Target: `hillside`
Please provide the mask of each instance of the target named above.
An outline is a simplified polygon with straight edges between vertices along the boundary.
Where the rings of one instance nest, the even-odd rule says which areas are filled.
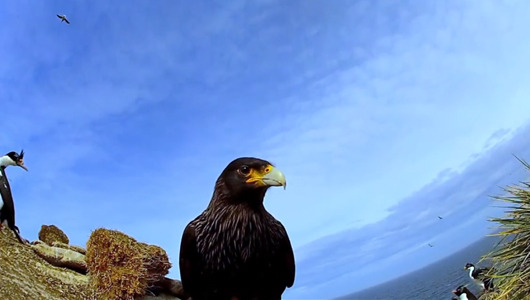
[[[47,243],[40,240],[25,244],[20,243],[11,230],[4,225],[0,230],[0,300],[39,299],[56,300],[73,299],[130,299],[153,300],[160,299],[177,300],[182,292],[180,282],[165,277],[170,265],[164,250],[156,246],[139,243],[124,234],[104,229],[99,229],[93,232],[89,241],[92,246],[86,252],[84,248],[69,245],[59,238],[54,242],[48,233]],[[43,231],[47,227],[43,226],[39,238],[44,239],[45,235]],[[91,261],[86,259],[90,255],[97,258]],[[105,245],[101,244],[100,240],[105,240]],[[150,251],[142,253],[143,249]],[[61,233],[60,229],[53,227]]]

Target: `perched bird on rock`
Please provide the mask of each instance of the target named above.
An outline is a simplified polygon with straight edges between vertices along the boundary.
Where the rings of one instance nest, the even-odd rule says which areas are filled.
[[[69,20],[67,19],[66,15],[57,15],[57,17],[61,19],[61,22],[63,22],[63,21],[67,23],[68,24],[70,24]]]
[[[0,192],[1,196],[0,205],[0,228],[4,222],[7,222],[7,226],[15,233],[20,242],[24,243],[25,241],[21,238],[20,233],[18,228],[15,224],[15,211],[13,198],[8,179],[6,175],[5,169],[9,166],[18,166],[22,168],[27,171],[27,168],[25,167],[23,159],[24,155],[23,149],[19,154],[13,151],[8,153],[5,155],[0,157]]]
[[[180,252],[180,270],[183,287],[193,300],[216,299],[214,300],[280,299],[285,289],[293,285],[295,276],[295,262],[292,247],[284,226],[265,209],[263,202],[267,189],[272,186],[286,186],[285,176],[270,163],[262,159],[245,157],[232,161],[222,172],[217,180],[211,201],[206,209],[186,226],[182,238]]]

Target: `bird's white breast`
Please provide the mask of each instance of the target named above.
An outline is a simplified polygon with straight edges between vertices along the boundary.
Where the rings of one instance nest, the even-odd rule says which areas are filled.
[[[467,294],[465,293],[464,293],[459,296],[459,300],[468,300]]]
[[[474,280],[475,280],[472,275],[473,272],[475,268],[474,267],[470,267],[469,270],[469,277]]]
[[[2,198],[0,196],[0,211],[3,207],[4,203]]]

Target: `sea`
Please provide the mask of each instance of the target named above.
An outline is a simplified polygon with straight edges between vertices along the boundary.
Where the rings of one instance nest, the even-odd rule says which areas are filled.
[[[480,289],[469,277],[469,272],[464,269],[465,264],[470,262],[481,267],[488,266],[488,262],[477,264],[483,254],[487,254],[500,241],[499,237],[485,237],[471,244],[467,247],[457,252],[416,271],[409,273],[398,278],[336,299],[361,300],[448,300],[453,297],[452,290],[463,284],[469,284],[467,287],[478,297],[480,294]]]

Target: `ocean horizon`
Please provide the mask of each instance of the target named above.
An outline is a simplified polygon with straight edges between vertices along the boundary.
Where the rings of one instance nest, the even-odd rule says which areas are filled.
[[[447,256],[420,269],[416,270],[394,279],[336,298],[338,300],[412,300],[435,300],[450,299],[453,295],[451,291],[460,285],[468,284],[468,288],[477,296],[480,295],[480,288],[469,278],[468,271],[464,270],[465,263],[470,262],[480,266],[486,266],[487,262],[479,262],[482,256],[490,252],[500,240],[500,237],[494,236],[487,236],[476,241],[465,248]]]

